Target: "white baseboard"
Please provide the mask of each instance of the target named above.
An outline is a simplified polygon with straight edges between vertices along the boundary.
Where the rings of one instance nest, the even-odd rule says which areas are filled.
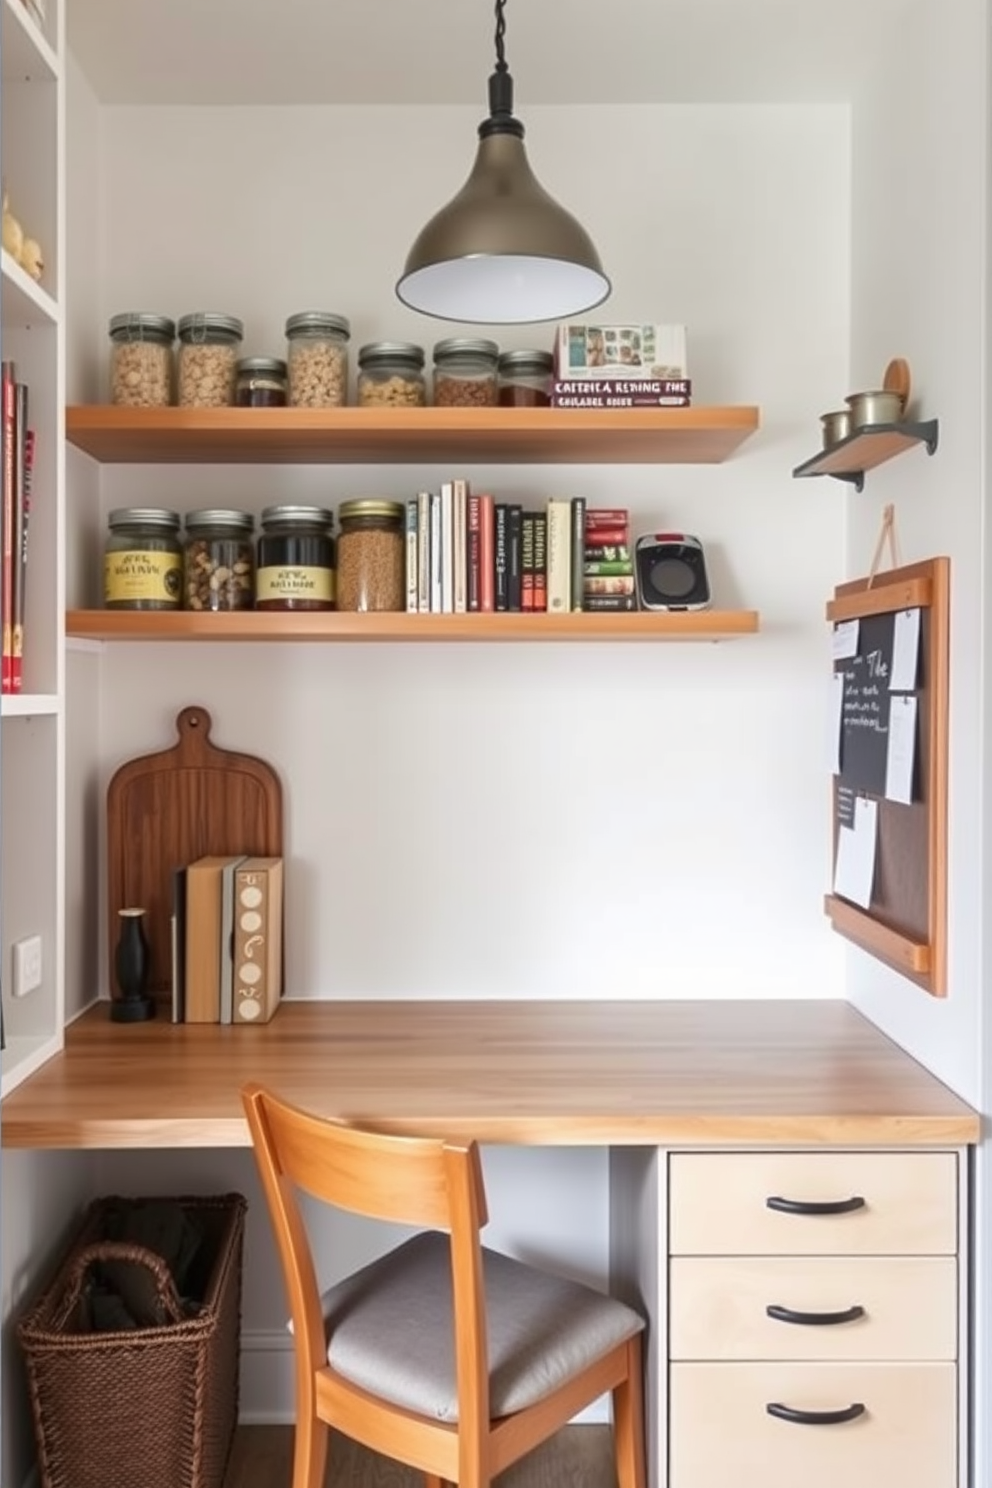
[[[252,1425],[291,1424],[294,1418],[292,1337],[285,1330],[242,1330],[241,1351],[240,1422]],[[609,1399],[604,1396],[574,1418],[574,1424],[609,1424]]]

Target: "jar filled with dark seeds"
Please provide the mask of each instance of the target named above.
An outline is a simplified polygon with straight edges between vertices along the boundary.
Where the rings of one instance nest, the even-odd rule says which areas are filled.
[[[403,503],[378,499],[359,499],[342,503],[339,509],[340,534],[338,545],[337,604],[341,611],[403,611],[406,607],[405,571],[405,508]]]
[[[296,505],[266,507],[261,516],[262,529],[258,544],[256,583],[256,608],[260,610],[332,610],[335,606],[335,542],[333,534],[334,514],[324,508]]]
[[[188,513],[186,520],[186,538],[184,558],[184,608],[193,611],[231,611],[253,608],[255,595],[254,584],[255,562],[253,536],[254,522],[251,514],[235,510],[205,509]]]
[[[112,509],[108,518],[109,532],[105,547],[104,570],[104,598],[106,608],[124,610],[179,610],[182,602],[183,556],[180,538],[180,518],[176,512],[157,508]]]

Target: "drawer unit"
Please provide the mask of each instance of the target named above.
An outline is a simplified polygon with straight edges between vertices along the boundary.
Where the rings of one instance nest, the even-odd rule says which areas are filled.
[[[729,1483],[770,1488],[874,1488],[891,1483],[903,1488],[956,1488],[958,1481],[958,1375],[960,1288],[958,1256],[958,1158],[954,1152],[819,1152],[675,1153],[669,1156],[668,1348],[669,1358],[669,1488],[728,1488]]]

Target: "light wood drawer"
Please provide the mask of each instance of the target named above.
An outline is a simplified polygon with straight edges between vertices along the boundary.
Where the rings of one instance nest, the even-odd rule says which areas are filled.
[[[765,1153],[673,1154],[670,1160],[670,1254],[954,1254],[956,1250],[957,1214],[957,1159],[954,1153],[773,1152]],[[863,1204],[844,1213],[794,1213],[768,1206],[768,1199],[794,1204],[831,1205],[861,1198]]]
[[[957,1264],[951,1257],[689,1258],[671,1261],[669,1310],[670,1352],[672,1360],[793,1360],[954,1361],[957,1351]],[[855,1307],[863,1308],[863,1316],[836,1323],[802,1322],[767,1316],[769,1304],[816,1316],[844,1315]]]
[[[956,1483],[956,1369],[952,1364],[898,1365],[822,1364],[680,1364],[671,1367],[669,1488],[733,1488],[760,1484],[763,1488],[954,1488]],[[840,1424],[807,1425],[776,1419],[765,1410],[769,1401],[810,1411],[831,1411],[862,1403],[866,1410],[858,1419]]]

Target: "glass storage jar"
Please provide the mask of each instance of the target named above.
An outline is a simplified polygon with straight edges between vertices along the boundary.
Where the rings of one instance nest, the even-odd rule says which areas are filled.
[[[225,509],[203,509],[188,513],[185,520],[184,579],[185,609],[195,611],[232,611],[252,608],[254,603],[254,519],[250,513]]]
[[[494,406],[497,401],[497,366],[499,351],[497,343],[487,339],[454,337],[437,342],[434,347],[433,390],[433,403],[438,406]]]
[[[338,511],[340,530],[338,545],[337,608],[343,611],[403,611],[406,607],[405,569],[405,507],[403,503],[379,499],[359,499],[342,503]]]
[[[320,407],[341,406],[347,403],[349,322],[346,317],[330,312],[308,311],[295,314],[287,319],[285,329],[289,370],[289,401],[291,406]]]
[[[515,407],[542,407],[551,405],[554,363],[553,355],[546,351],[521,349],[503,352],[499,357],[498,370],[499,387],[498,398],[500,406]]]
[[[367,344],[361,348],[359,354],[358,401],[360,405],[424,406],[426,402],[426,387],[424,373],[425,355],[422,347],[413,343],[381,341]]]
[[[118,406],[147,407],[168,406],[172,400],[175,323],[169,317],[143,312],[129,312],[113,316],[108,324],[111,344],[110,383],[111,403]]]
[[[287,363],[281,359],[258,356],[240,359],[237,363],[235,401],[238,407],[284,407],[287,402]]]
[[[298,505],[279,505],[266,508],[262,511],[256,570],[256,608],[260,610],[330,610],[336,607],[334,513],[324,508]]]
[[[180,406],[195,407],[229,406],[234,404],[237,354],[242,342],[244,331],[243,322],[236,317],[205,312],[198,312],[181,317],[178,326],[179,345],[178,366],[178,402]]]
[[[182,604],[183,562],[179,515],[172,510],[152,508],[112,509],[108,519],[109,531],[105,547],[104,568],[104,601],[107,609],[148,610],[179,610]]]

